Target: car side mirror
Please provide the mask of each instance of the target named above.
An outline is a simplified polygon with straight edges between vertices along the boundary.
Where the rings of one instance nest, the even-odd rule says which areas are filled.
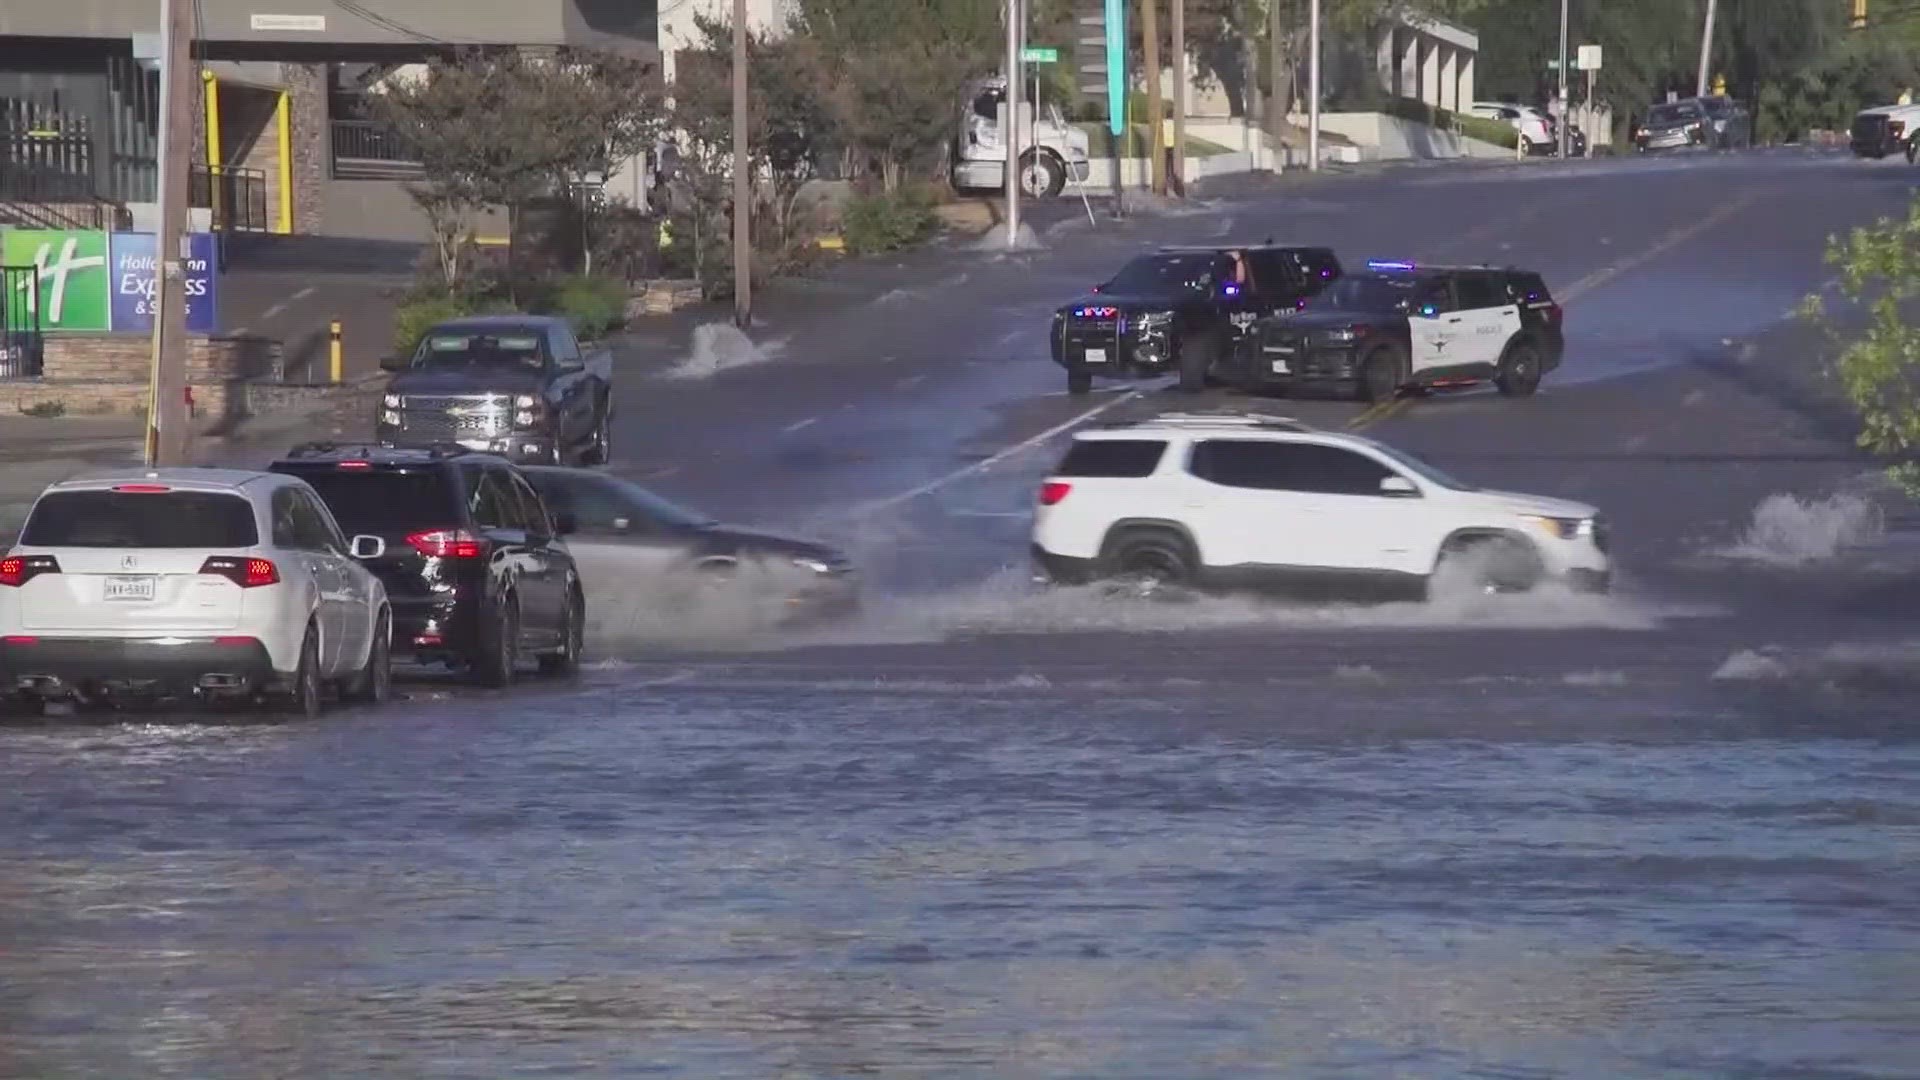
[[[379,366],[382,371],[397,372],[409,367],[407,358],[395,355],[388,355],[380,357]]]
[[[552,518],[555,534],[563,537],[575,534],[578,530],[578,521],[574,513],[570,511],[559,511],[552,514]]]
[[[1396,498],[1410,498],[1419,496],[1419,491],[1411,481],[1401,476],[1396,475],[1383,478],[1379,486],[1379,492],[1382,496]]]
[[[370,560],[382,557],[387,549],[385,539],[374,535],[360,534],[352,537],[350,549],[353,557],[362,560]]]

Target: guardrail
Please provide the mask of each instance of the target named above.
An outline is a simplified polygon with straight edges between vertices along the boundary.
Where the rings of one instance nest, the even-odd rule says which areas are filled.
[[[416,176],[422,171],[417,154],[399,134],[386,124],[367,120],[332,120],[330,124],[331,156],[331,173],[334,179],[381,179]]]

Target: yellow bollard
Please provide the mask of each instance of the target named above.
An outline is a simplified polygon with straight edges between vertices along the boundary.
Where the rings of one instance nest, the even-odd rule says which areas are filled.
[[[343,359],[341,335],[342,327],[340,321],[331,321],[329,327],[329,354],[331,382],[338,383],[343,382]]]

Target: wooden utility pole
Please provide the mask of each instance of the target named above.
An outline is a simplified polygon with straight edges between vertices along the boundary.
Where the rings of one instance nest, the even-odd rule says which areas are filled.
[[[191,58],[193,23],[191,0],[162,0],[161,117],[162,129],[158,192],[161,214],[155,246],[155,291],[146,459],[151,467],[190,465],[191,435],[187,404],[187,363],[185,265],[188,252],[189,185],[194,151],[195,74]]]
[[[1144,65],[1148,103],[1148,155],[1150,163],[1151,189],[1154,193],[1164,195],[1166,191],[1166,179],[1163,125],[1163,108],[1156,5],[1155,0],[1141,0]]]
[[[733,143],[733,247],[735,278],[735,323],[743,328],[751,323],[751,261],[752,255],[750,225],[752,207],[751,184],[752,160],[749,151],[748,126],[748,40],[746,0],[733,0],[733,63],[732,67]]]
[[[1290,80],[1290,73],[1284,62],[1286,53],[1282,6],[1279,0],[1266,0],[1269,19],[1269,54],[1270,84],[1268,94],[1268,121],[1275,154],[1280,155],[1284,143],[1283,136],[1287,126],[1287,107],[1291,100],[1291,84],[1282,92],[1282,79]]]
[[[1696,91],[1696,96],[1703,97],[1707,96],[1709,88],[1709,74],[1717,3],[1713,0],[1707,1],[1699,58]]]
[[[1184,171],[1186,160],[1186,120],[1189,76],[1185,28],[1185,12],[1186,0],[1172,0],[1171,46],[1174,71],[1173,80],[1173,103],[1174,145],[1171,182],[1175,190],[1183,197],[1185,193]]]

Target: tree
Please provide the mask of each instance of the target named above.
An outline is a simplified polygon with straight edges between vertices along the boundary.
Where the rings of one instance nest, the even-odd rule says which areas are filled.
[[[1830,241],[1826,260],[1840,269],[1840,291],[1847,301],[1863,308],[1868,321],[1864,332],[1842,343],[1832,370],[1862,422],[1858,445],[1891,461],[1889,474],[1908,494],[1920,497],[1920,373],[1920,330],[1908,318],[1920,293],[1920,198],[1915,198],[1904,218],[1887,218]],[[1808,298],[1803,313],[1824,324],[1827,315],[1818,295]],[[1831,324],[1826,325],[1837,341],[1841,340]]]
[[[952,136],[959,98],[967,80],[1000,67],[1001,6],[993,0],[799,0],[791,27],[796,36],[807,39],[832,66],[823,68],[822,100],[832,111],[836,126],[851,147],[867,156],[880,174],[883,191],[896,192],[907,169],[931,163]]]
[[[540,58],[509,52],[469,52],[451,61],[436,61],[417,79],[389,79],[372,99],[375,114],[414,150],[427,180],[411,190],[434,224],[449,289],[457,285],[457,262],[443,255],[477,207],[503,205],[516,225],[520,209],[534,197],[552,194],[609,171],[652,143],[661,117],[657,83],[651,65],[619,53],[569,53]]]

